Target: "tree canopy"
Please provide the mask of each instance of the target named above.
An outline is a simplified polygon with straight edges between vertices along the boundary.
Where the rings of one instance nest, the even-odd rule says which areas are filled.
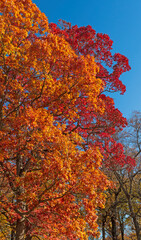
[[[86,239],[90,236],[97,237],[97,220],[96,209],[105,205],[105,190],[110,187],[111,183],[101,169],[103,163],[107,168],[126,165],[135,164],[131,157],[126,157],[122,144],[115,141],[113,135],[117,129],[121,130],[127,123],[119,110],[115,108],[113,99],[107,95],[111,92],[120,91],[123,95],[125,87],[119,78],[122,73],[130,70],[127,58],[119,53],[112,55],[112,42],[108,35],[95,32],[90,26],[82,27],[72,26],[64,21],[60,21],[59,25],[48,23],[47,17],[43,14],[31,0],[0,0],[0,80],[1,85],[0,92],[0,183],[1,187],[0,198],[1,219],[7,220],[8,229],[11,229],[11,236],[17,240],[32,239],[36,236],[52,239]]]

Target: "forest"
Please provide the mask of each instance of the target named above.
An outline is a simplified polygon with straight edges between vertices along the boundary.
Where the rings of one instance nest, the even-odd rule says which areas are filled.
[[[120,111],[115,106],[113,94],[117,92],[123,95],[127,89],[121,80],[121,75],[131,69],[127,57],[119,53],[113,53],[113,42],[107,34],[97,33],[91,26],[79,27],[60,19],[57,23],[49,23],[47,18],[31,0],[0,0],[0,7],[0,236],[1,240],[82,240],[141,240],[141,112],[133,111],[131,118],[126,119]]]

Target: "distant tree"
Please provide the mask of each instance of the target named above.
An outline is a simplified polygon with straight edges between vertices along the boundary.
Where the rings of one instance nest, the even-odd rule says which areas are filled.
[[[141,113],[137,112],[134,112],[133,115],[129,121],[128,127],[122,132],[119,134],[116,140],[117,140],[123,143],[124,149],[126,155],[130,156],[136,160],[136,164],[133,168],[129,169],[130,168],[125,167],[121,169],[111,169],[114,175],[115,175],[116,181],[118,181],[118,186],[120,186],[123,198],[123,200],[125,196],[126,202],[125,199],[122,203],[122,199],[121,198],[121,203],[118,207],[122,212],[118,212],[118,220],[120,224],[120,228],[124,229],[123,227],[124,221],[122,220],[122,213],[124,209],[124,216],[128,217],[127,218],[127,228],[131,231],[136,232],[136,239],[141,239],[141,188],[140,184],[141,180]],[[126,204],[124,204],[125,201]]]

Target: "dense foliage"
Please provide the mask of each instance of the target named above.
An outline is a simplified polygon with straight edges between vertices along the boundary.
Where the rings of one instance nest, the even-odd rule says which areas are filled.
[[[49,24],[45,15],[29,0],[1,0],[0,5],[0,81],[1,85],[0,92],[0,184],[1,188],[0,195],[1,220],[3,239],[8,235],[17,240],[32,239],[36,236],[49,239],[86,239],[97,236],[97,209],[105,206],[105,191],[112,185],[101,168],[103,162],[105,167],[110,168],[133,164],[131,157],[126,157],[122,144],[115,141],[112,134],[126,126],[126,120],[115,106],[112,98],[108,96],[108,92],[125,91],[125,87],[119,78],[122,73],[130,70],[127,58],[119,53],[112,55],[112,42],[107,34],[97,34],[90,26],[82,27],[73,26],[60,20],[60,27],[54,24]]]

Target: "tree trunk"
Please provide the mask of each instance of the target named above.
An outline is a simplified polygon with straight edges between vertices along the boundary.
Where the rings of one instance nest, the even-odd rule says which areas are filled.
[[[111,218],[112,228],[112,238],[113,240],[117,240],[116,226],[116,219],[114,214]]]
[[[124,223],[122,218],[120,221],[120,228],[121,236],[121,240],[124,240]]]
[[[120,187],[116,193],[115,191],[115,201],[113,205],[111,210],[112,210],[111,220],[112,226],[112,238],[113,240],[117,240],[117,228],[116,224],[117,216],[117,202],[118,194],[119,194],[121,190]]]
[[[135,228],[137,239],[137,240],[141,240],[141,233],[139,224],[137,220],[137,218],[133,210],[132,205],[130,198],[129,196],[128,201],[128,205],[130,210],[131,216],[132,217]]]
[[[135,214],[133,209],[131,200],[131,196],[127,191],[124,186],[122,181],[121,180],[121,179],[118,173],[115,171],[115,175],[118,180],[123,191],[126,197],[128,202],[128,206],[131,214],[131,218],[132,217],[135,229],[137,238],[137,240],[141,240],[141,230],[139,224],[137,220],[137,218],[136,214]]]
[[[15,240],[15,234],[14,230],[11,230],[11,235],[10,240]]]
[[[102,218],[102,240],[103,240],[107,239],[105,237],[105,228],[106,216],[103,215]]]
[[[25,222],[25,215],[21,215],[21,218],[17,220],[16,227],[16,239],[14,240],[25,240],[26,229]],[[24,212],[26,209],[26,203],[23,201],[21,196],[24,192],[24,186],[21,186],[17,187],[17,192],[16,190],[17,198],[17,202],[19,205],[21,210],[22,209]],[[19,155],[16,162],[17,171],[17,175],[20,177],[22,177],[23,172],[22,171],[23,168],[22,163],[22,159]],[[21,200],[20,198],[21,197]]]
[[[18,220],[20,219],[17,220],[16,231],[16,239],[14,240],[25,240],[25,218],[21,218],[23,219]]]

